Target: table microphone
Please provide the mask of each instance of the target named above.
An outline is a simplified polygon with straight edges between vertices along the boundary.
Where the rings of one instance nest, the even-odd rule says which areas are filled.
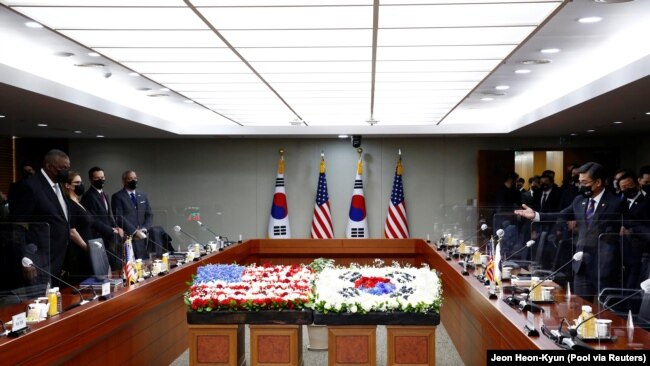
[[[32,266],[40,271],[62,283],[70,287],[76,293],[80,296],[80,302],[70,305],[63,311],[67,311],[74,308],[85,304],[98,298],[93,288],[93,298],[89,300],[85,299],[80,289],[70,284],[40,267],[34,264],[30,258],[24,257],[22,260],[23,267],[27,267]]]
[[[564,345],[565,344],[575,349],[593,349],[585,344],[580,344],[575,342],[575,337],[577,337],[577,329],[589,320],[595,318],[605,312],[624,302],[641,293],[646,293],[650,294],[650,289],[644,289],[642,284],[642,288],[633,292],[629,295],[623,298],[612,305],[605,308],[589,317],[584,319],[573,328],[569,327],[569,332],[570,338],[566,338],[562,340]],[[570,339],[567,342],[566,339]]]
[[[510,255],[510,257],[511,257],[523,251],[524,250],[529,248],[533,246],[536,242],[533,240],[529,240],[524,247],[520,248]],[[504,261],[503,259],[504,266],[507,259],[507,257],[509,256],[504,255]],[[519,268],[518,266],[517,268]]]
[[[548,275],[537,284],[528,290],[529,296],[530,299],[530,294],[534,290],[540,286],[547,280],[559,273],[563,269],[574,261],[578,261],[582,260],[584,254],[581,250],[580,252],[575,253],[573,257],[567,262],[554,271]],[[537,305],[531,302],[526,301],[524,305],[521,308],[522,311],[543,312],[543,309]],[[510,304],[506,299],[505,299],[503,300]]]
[[[487,224],[483,224],[479,227],[481,228],[475,232],[468,240],[469,241],[474,238],[477,238],[481,232],[483,232],[487,231],[489,227],[488,226]]]
[[[230,243],[228,239],[228,237],[219,235],[204,224],[200,221],[197,221],[197,223],[200,227],[214,235],[217,240],[219,241],[219,250],[221,251],[226,247],[230,245]],[[221,240],[224,239],[225,237],[225,240]]]
[[[195,243],[200,243],[199,240],[194,237],[186,232],[182,230],[180,226],[177,225],[173,227],[173,230],[177,233],[182,233],[191,239],[195,241]]]

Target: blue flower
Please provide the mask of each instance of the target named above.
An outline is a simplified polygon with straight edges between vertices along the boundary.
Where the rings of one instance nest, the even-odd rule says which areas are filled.
[[[217,265],[207,265],[199,267],[193,283],[198,284],[214,281],[222,281],[228,283],[241,282],[241,278],[245,267],[237,265],[224,265],[221,264]]]

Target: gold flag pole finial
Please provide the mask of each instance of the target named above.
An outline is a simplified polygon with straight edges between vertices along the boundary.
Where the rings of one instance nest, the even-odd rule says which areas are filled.
[[[278,168],[278,173],[280,174],[284,174],[284,162],[283,155],[285,151],[284,148],[280,148],[279,151],[280,156],[280,160]]]
[[[321,151],[320,169],[320,173],[325,173],[325,166],[324,153],[325,152]]]
[[[358,149],[357,147],[357,151],[359,155],[360,157],[363,152],[363,150],[360,146]]]

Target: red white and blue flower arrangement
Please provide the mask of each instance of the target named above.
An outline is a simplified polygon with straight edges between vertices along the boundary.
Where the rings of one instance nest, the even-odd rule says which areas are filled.
[[[189,289],[185,294],[184,300],[190,310],[199,312],[220,311],[250,311],[296,309],[303,309],[310,300],[314,275],[312,270],[308,266],[296,265],[286,266],[282,265],[244,266],[234,264],[230,265],[218,265],[200,266]]]
[[[442,292],[441,283],[436,273],[427,266],[416,268],[408,266],[403,267],[396,263],[389,267],[383,265],[383,261],[377,260],[373,266],[361,266],[353,263],[350,267],[339,267],[329,266],[322,269],[317,275],[314,285],[314,291],[310,307],[323,314],[332,313],[352,313],[363,314],[371,312],[398,312],[439,313],[442,300]]]

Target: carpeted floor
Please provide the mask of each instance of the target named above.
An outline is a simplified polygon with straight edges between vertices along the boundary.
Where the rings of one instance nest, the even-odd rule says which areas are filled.
[[[443,326],[439,325],[436,329],[436,365],[449,366],[464,365],[458,353]],[[327,366],[327,351],[311,351],[307,349],[308,342],[306,326],[303,330],[303,358],[305,366]],[[377,365],[386,365],[386,328],[383,326],[378,326],[377,331]],[[180,366],[189,365],[189,352],[187,350],[170,365],[174,366]],[[246,350],[249,351],[249,334],[248,327],[246,327]],[[248,366],[250,363],[248,351],[246,361]]]

